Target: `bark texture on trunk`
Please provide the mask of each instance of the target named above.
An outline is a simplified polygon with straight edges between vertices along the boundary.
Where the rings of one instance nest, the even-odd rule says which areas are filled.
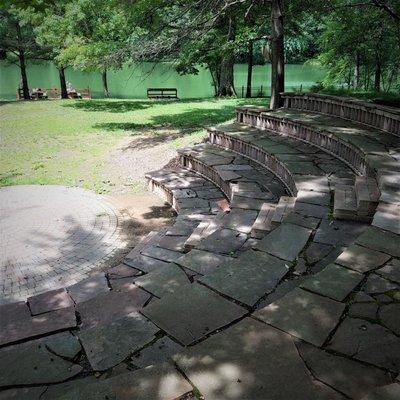
[[[248,64],[247,79],[246,98],[250,98],[252,97],[251,90],[252,82],[253,62],[253,47],[254,43],[251,39],[248,44]]]
[[[381,60],[379,54],[377,54],[376,59],[375,72],[374,85],[374,89],[376,92],[380,92],[381,88],[381,83],[382,69]]]
[[[231,51],[223,55],[220,66],[219,77],[219,82],[217,96],[232,96],[236,94],[234,87],[234,62],[235,60],[233,51]],[[227,42],[229,43],[234,42],[235,38],[235,29],[234,20],[229,17],[221,21],[225,29],[227,28]]]
[[[104,97],[108,98],[109,96],[108,84],[107,75],[107,70],[104,70],[102,73],[102,79],[103,89]]]
[[[353,86],[355,89],[359,89],[360,85],[360,65],[361,63],[360,56],[359,52],[357,52],[355,57],[355,61],[354,78],[354,82]]]
[[[23,97],[26,100],[30,100],[29,88],[26,70],[26,66],[25,53],[23,45],[23,41],[21,29],[21,28],[18,22],[16,26],[18,42],[19,44],[18,49],[19,65],[21,74],[21,78]]]
[[[220,77],[218,91],[218,96],[231,96],[235,95],[234,82],[234,57],[232,53],[223,57],[221,64],[220,71]]]
[[[270,107],[273,109],[279,108],[282,104],[280,93],[284,91],[284,85],[285,81],[284,72],[284,38],[283,15],[283,0],[272,0],[271,7],[271,59],[271,96]]]
[[[61,93],[61,98],[63,99],[67,99],[68,97],[67,87],[66,82],[65,71],[65,67],[61,66],[59,69],[59,74]]]

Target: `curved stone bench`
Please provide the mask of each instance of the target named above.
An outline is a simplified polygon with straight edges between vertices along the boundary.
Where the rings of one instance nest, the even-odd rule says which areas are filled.
[[[283,194],[280,188],[276,194],[271,193],[268,188],[275,182],[270,181],[273,175],[259,167],[250,164],[248,159],[232,151],[224,149],[208,144],[200,144],[187,149],[182,149],[178,151],[180,158],[180,163],[183,167],[203,176],[219,187],[225,194],[228,199],[232,202],[234,195],[250,197],[245,192],[250,192],[253,199],[266,200],[276,200]]]
[[[296,139],[315,146],[333,155],[341,160],[351,167],[357,174],[361,175],[374,176],[374,171],[365,160],[365,152],[352,143],[347,137],[342,138],[338,136],[326,129],[322,129],[311,125],[288,115],[281,116],[278,114],[268,113],[254,109],[248,109],[245,107],[236,108],[237,122],[262,130],[267,130]]]
[[[347,129],[344,120],[327,117],[321,117],[317,114],[304,113],[282,109],[275,112],[265,112],[264,108],[259,111],[253,107],[242,107],[237,110],[237,119],[246,122],[252,126],[272,129],[277,133],[304,141],[308,141],[327,151],[350,164],[361,175],[376,177],[381,193],[381,201],[392,203],[399,201],[398,190],[398,178],[400,171],[398,147],[400,143],[398,137],[382,132],[376,132],[350,122]],[[347,144],[344,148],[332,143],[337,143],[344,140]]]
[[[335,116],[367,125],[372,126],[395,135],[400,136],[400,113],[398,109],[379,105],[366,102],[350,98],[322,94],[308,93],[282,93],[285,108],[325,114]]]

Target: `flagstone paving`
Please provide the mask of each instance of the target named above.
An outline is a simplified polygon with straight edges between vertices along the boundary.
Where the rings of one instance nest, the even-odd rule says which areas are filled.
[[[183,345],[188,345],[201,339],[212,332],[241,318],[247,313],[247,310],[229,301],[218,295],[209,289],[197,283],[195,283],[190,286],[183,287],[180,292],[167,295],[162,298],[151,303],[141,312],[159,327]]]
[[[227,400],[232,399],[263,400],[267,398],[276,399],[309,399],[313,398],[324,399],[338,399],[343,398],[326,386],[321,388],[312,378],[298,353],[292,338],[288,335],[274,328],[251,319],[246,318],[230,329],[212,337],[196,346],[190,348],[173,358],[207,400]]]
[[[387,150],[392,144],[387,134],[357,125],[357,134],[346,131],[342,119],[326,138],[323,131],[318,131],[319,148],[283,134],[301,135],[303,127],[299,125],[295,131],[287,131],[290,118],[271,130],[259,130],[249,125],[234,123],[210,130],[210,142],[182,150],[178,166],[147,174],[149,187],[174,207],[179,215],[171,226],[150,233],[128,253],[123,262],[89,275],[86,261],[79,265],[86,275],[79,279],[67,269],[73,278],[58,286],[53,282],[44,293],[26,293],[23,301],[0,305],[0,399],[36,400],[81,399],[217,400],[356,399],[397,399],[399,392],[400,354],[400,242],[395,217],[398,207],[398,173],[375,168],[392,168],[399,156],[395,141],[390,156],[368,153]],[[335,141],[335,135],[353,144],[343,157],[357,170],[376,175],[382,194],[377,210],[383,217],[366,222],[332,219],[335,188],[342,184],[354,186],[356,178],[349,166],[324,151],[325,146],[333,154],[342,148]],[[254,223],[265,207],[277,214],[252,238]],[[95,239],[85,244],[87,253],[93,256],[98,253]],[[326,120],[317,116],[310,125],[314,127]],[[358,146],[362,149],[353,159],[348,158]],[[312,140],[310,132],[301,140]]]
[[[289,268],[284,261],[260,251],[248,250],[240,255],[234,260],[221,265],[212,273],[200,278],[200,282],[236,300],[249,306],[253,306],[262,296],[274,290],[278,283],[283,277],[288,272]]]
[[[292,291],[282,298],[255,312],[254,316],[280,329],[308,342],[318,346],[322,346],[329,334],[336,326],[339,322],[345,308],[344,304],[334,301],[322,296],[314,294],[298,288]]]

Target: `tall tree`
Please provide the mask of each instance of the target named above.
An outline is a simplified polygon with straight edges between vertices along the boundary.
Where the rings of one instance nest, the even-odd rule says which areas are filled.
[[[61,50],[58,58],[61,63],[72,65],[74,68],[86,71],[97,71],[101,74],[104,96],[109,98],[109,90],[108,86],[107,73],[109,69],[121,67],[124,59],[118,56],[119,49],[124,46],[132,30],[133,25],[130,24],[131,18],[131,9],[119,7],[114,0],[75,0],[66,5],[63,19],[68,25],[68,31],[66,34],[66,42]]]
[[[284,71],[285,67],[284,48],[284,37],[283,14],[283,0],[272,0],[271,3],[271,77],[271,93],[270,108],[275,109],[281,106],[281,93],[284,92],[285,86],[285,78]]]
[[[27,61],[42,59],[45,57],[46,50],[40,46],[37,42],[33,27],[29,22],[24,11],[13,7],[6,9],[0,10],[0,47],[5,55],[8,62],[12,63],[18,66],[20,70],[22,94],[24,99],[29,100],[30,98],[29,87],[27,73]]]

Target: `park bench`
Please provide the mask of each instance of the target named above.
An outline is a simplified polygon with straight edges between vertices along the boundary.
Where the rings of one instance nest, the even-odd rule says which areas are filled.
[[[147,95],[148,99],[178,99],[177,93],[177,89],[175,88],[148,88],[147,91]]]

